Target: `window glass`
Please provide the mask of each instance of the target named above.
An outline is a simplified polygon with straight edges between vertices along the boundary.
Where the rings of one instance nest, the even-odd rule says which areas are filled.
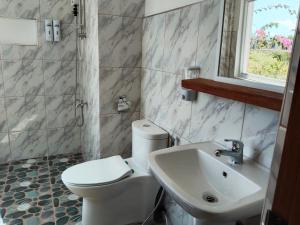
[[[242,67],[243,73],[256,76],[285,81],[287,77],[291,55],[297,21],[299,2],[300,0],[257,0],[255,1],[249,1],[248,6],[247,4],[245,15],[248,28],[243,38],[245,46],[244,53],[244,61]]]

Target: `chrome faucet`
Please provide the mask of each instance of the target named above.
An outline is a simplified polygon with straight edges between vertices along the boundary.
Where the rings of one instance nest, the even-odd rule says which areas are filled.
[[[229,139],[225,139],[226,142],[232,142],[232,149],[228,150],[222,150],[220,149],[216,150],[215,155],[218,157],[222,156],[220,155],[229,156],[231,159],[232,164],[242,164],[243,162],[243,152],[244,146],[243,142],[236,140]]]

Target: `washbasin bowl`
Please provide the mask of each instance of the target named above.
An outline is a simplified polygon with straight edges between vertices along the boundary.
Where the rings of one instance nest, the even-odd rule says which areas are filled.
[[[156,178],[178,204],[189,213],[200,221],[205,222],[229,222],[260,215],[266,193],[268,179],[268,171],[253,161],[245,159],[242,165],[233,165],[229,163],[229,158],[225,156],[217,157],[214,155],[216,149],[225,148],[213,142],[203,142],[205,143],[194,144],[174,147],[157,151],[150,154],[149,161],[151,170]]]

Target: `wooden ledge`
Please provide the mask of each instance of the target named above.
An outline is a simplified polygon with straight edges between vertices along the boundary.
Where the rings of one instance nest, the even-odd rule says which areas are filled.
[[[182,80],[182,87],[188,89],[213,95],[246,103],[266,108],[277,111],[281,111],[282,103],[284,95],[280,93],[259,89],[253,88],[232,84],[225,83],[201,78],[196,79]]]

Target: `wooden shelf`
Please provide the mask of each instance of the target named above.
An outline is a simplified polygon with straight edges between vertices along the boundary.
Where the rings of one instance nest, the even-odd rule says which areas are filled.
[[[281,111],[282,104],[283,98],[283,94],[275,92],[259,89],[253,88],[232,84],[225,83],[201,78],[196,79],[182,80],[182,87],[188,89],[213,95],[242,102],[270,109],[277,111]]]

